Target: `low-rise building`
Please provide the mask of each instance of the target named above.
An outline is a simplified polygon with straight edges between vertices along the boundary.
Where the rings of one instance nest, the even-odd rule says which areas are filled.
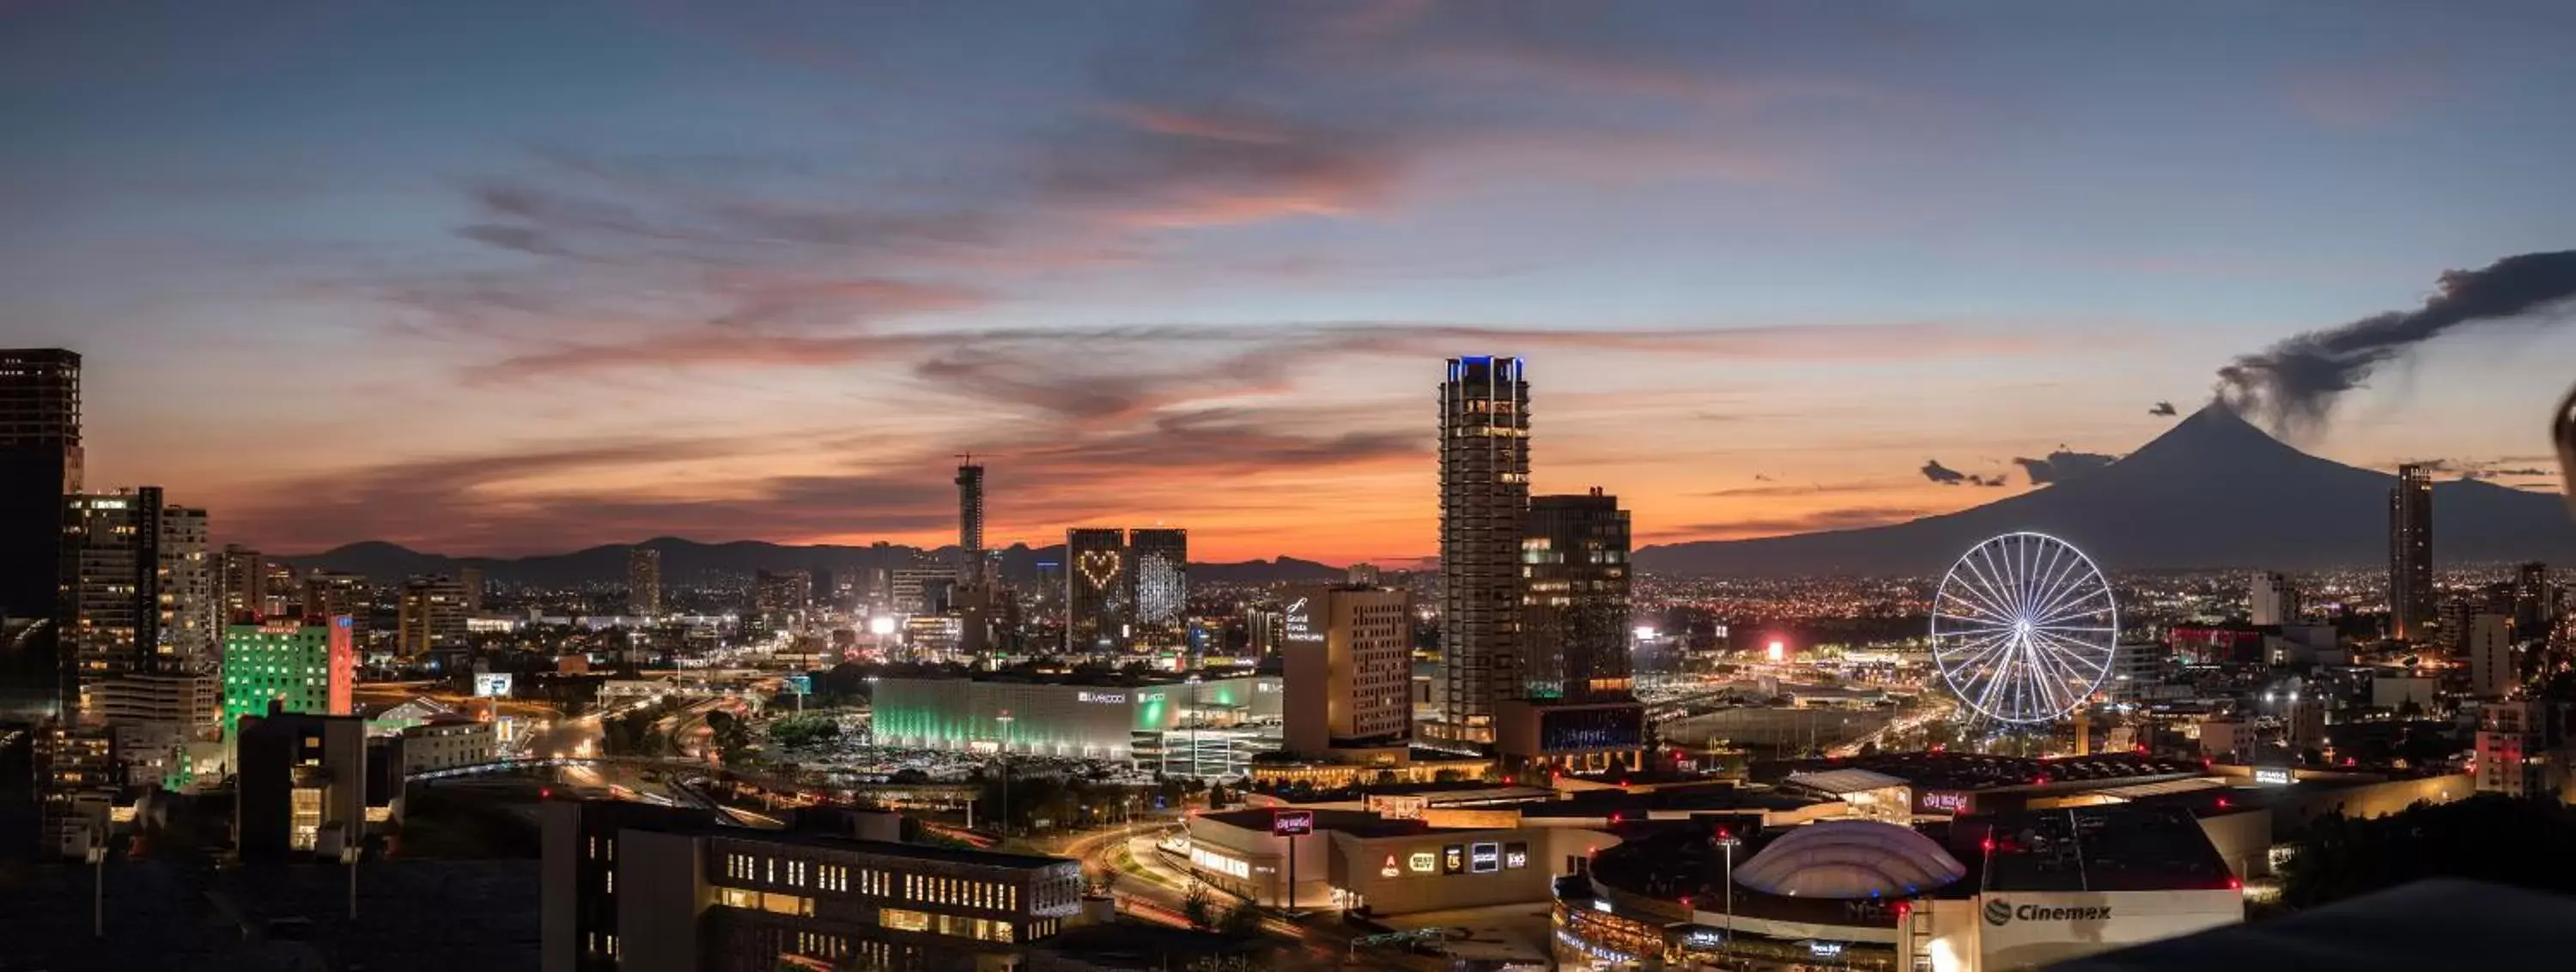
[[[1221,890],[1266,906],[1361,909],[1378,916],[1546,901],[1552,876],[1575,869],[1593,852],[1620,842],[1610,833],[1579,827],[1517,826],[1517,815],[1503,808],[1487,826],[1442,827],[1428,819],[1389,816],[1363,810],[1281,807],[1204,814],[1188,819],[1185,859],[1192,874]]]
[[[545,805],[541,961],[543,972],[636,972],[797,968],[908,968],[975,955],[1010,966],[1028,944],[1051,938],[1081,912],[1081,865],[1067,859],[923,846],[796,831],[771,831],[719,825],[704,811],[601,801],[559,801]]]
[[[498,743],[494,723],[450,716],[400,730],[402,770],[406,776],[489,763],[498,759]]]

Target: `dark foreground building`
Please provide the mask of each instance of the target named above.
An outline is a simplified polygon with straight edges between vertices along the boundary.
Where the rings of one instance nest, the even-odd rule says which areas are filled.
[[[706,812],[624,803],[564,801],[545,805],[542,910],[544,972],[734,970],[975,967],[978,957],[1006,957],[1055,934],[1081,911],[1082,877],[1078,862],[1056,858],[942,848],[798,831],[759,830],[719,824]]]

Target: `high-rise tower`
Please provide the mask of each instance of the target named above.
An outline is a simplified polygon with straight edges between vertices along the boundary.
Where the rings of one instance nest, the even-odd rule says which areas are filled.
[[[128,492],[72,495],[64,499],[63,530],[67,575],[61,589],[57,627],[61,632],[68,665],[62,681],[62,710],[89,720],[99,717],[80,703],[88,688],[124,676],[164,670],[161,601],[164,502],[159,487],[145,487]]]
[[[958,577],[961,584],[974,585],[982,582],[985,567],[984,536],[984,467],[971,461],[971,454],[961,454],[955,482],[959,490],[959,543],[962,561]]]
[[[1132,568],[1124,530],[1114,528],[1069,528],[1066,543],[1066,650],[1070,653],[1123,651],[1131,642],[1134,616]]]
[[[2426,624],[2434,618],[2436,607],[2433,588],[2431,555],[2433,507],[2429,465],[2407,464],[2399,466],[2397,483],[2389,495],[2389,597],[2391,636],[2401,640],[2423,639]]]
[[[1187,530],[1175,528],[1138,528],[1128,531],[1130,601],[1134,611],[1134,639],[1140,646],[1161,648],[1178,647],[1186,641],[1188,594],[1187,563]]]
[[[1526,576],[1521,621],[1525,660],[1525,696],[1536,699],[1606,700],[1630,698],[1632,683],[1628,645],[1631,599],[1629,513],[1597,487],[1587,495],[1540,496],[1532,501],[1521,550]]]
[[[1459,741],[1491,742],[1496,702],[1518,693],[1523,679],[1517,623],[1521,595],[1519,555],[1529,492],[1529,392],[1518,358],[1481,356],[1450,359],[1440,391],[1440,436],[1442,652],[1444,734]]]
[[[83,486],[79,386],[81,359],[77,353],[59,349],[0,349],[0,552],[0,632],[0,723],[39,721],[57,714],[63,695],[65,666],[55,627],[62,576],[65,497],[80,492]]]
[[[660,555],[658,550],[638,545],[630,549],[628,557],[628,597],[630,613],[646,619],[661,615],[663,606]]]

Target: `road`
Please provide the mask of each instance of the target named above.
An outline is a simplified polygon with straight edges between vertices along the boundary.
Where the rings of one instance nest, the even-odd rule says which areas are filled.
[[[1190,925],[1182,910],[1190,888],[1200,883],[1155,851],[1156,843],[1178,830],[1178,822],[1156,822],[1030,842],[1029,849],[1081,860],[1087,873],[1096,883],[1102,875],[1114,875],[1111,890],[1120,913],[1134,919],[1185,928]],[[1348,966],[1349,941],[1363,933],[1340,922],[1338,913],[1327,909],[1294,921],[1266,914],[1260,928],[1279,943],[1279,959],[1294,965]],[[1358,954],[1355,965],[1412,972],[1436,972],[1447,967],[1443,960],[1387,950],[1373,950]],[[1210,904],[1219,909],[1233,907],[1239,900],[1210,887]]]

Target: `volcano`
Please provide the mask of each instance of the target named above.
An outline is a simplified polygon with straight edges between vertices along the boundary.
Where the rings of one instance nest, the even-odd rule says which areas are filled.
[[[2037,490],[1955,513],[1878,527],[1735,541],[1705,541],[1645,547],[1633,556],[1641,570],[1678,575],[1778,576],[1828,574],[1918,575],[1940,572],[1978,542],[2002,533],[2025,529],[2057,535],[2084,550],[2106,569],[2209,568],[2309,569],[2385,564],[2388,496],[2396,477],[2308,455],[2267,435],[2222,405],[2212,403],[2140,449],[2100,469]],[[2576,530],[2560,497],[2463,479],[2433,487],[2435,563],[2576,559]]]

